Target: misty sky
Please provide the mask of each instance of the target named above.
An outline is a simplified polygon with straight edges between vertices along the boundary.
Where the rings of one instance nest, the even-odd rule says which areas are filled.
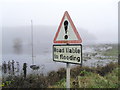
[[[120,0],[2,0],[2,2],[0,2],[1,10],[0,16],[2,16],[0,19],[0,23],[1,23],[3,27],[29,26],[30,24],[30,20],[32,19],[35,25],[55,26],[58,27],[65,11],[68,11],[76,27],[78,27],[80,31],[81,28],[92,34],[97,38],[98,42],[115,42],[115,44],[118,40],[118,1]],[[55,32],[58,30],[52,30]]]

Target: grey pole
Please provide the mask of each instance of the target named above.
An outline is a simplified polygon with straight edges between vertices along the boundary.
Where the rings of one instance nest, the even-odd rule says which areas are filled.
[[[67,70],[65,71],[67,71],[66,74],[66,85],[67,89],[70,89],[70,64],[68,63],[66,63]]]
[[[34,53],[33,49],[34,51],[33,42],[33,21],[31,19],[31,37],[32,49],[32,64],[34,64],[34,54],[33,51]]]

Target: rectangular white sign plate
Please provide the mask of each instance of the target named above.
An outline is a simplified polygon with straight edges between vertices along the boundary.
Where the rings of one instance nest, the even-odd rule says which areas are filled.
[[[64,45],[66,44],[60,45],[61,44],[55,45],[57,44],[53,45],[53,61],[60,62],[70,63],[77,64],[82,64],[82,45],[80,44],[72,44]]]

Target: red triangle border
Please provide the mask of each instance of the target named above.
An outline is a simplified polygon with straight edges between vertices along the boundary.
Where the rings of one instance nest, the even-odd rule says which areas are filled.
[[[76,28],[74,24],[73,23],[72,18],[71,20],[70,16],[66,10],[64,14],[64,15],[58,28],[58,30],[53,41],[55,43],[81,43],[82,41],[82,39],[80,37],[79,33],[78,33]],[[66,15],[68,19],[76,35],[78,39],[79,40],[62,40],[56,41],[57,38],[60,31],[60,29],[64,20],[64,19]]]

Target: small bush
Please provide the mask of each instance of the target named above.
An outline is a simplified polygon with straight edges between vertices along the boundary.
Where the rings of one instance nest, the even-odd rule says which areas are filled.
[[[66,69],[64,68],[60,68],[57,72],[59,79],[60,80],[66,77]]]
[[[118,66],[116,63],[112,63],[111,61],[111,63],[103,67],[97,67],[96,69],[96,73],[101,74],[99,75],[104,76],[108,73],[111,72],[114,68]]]

